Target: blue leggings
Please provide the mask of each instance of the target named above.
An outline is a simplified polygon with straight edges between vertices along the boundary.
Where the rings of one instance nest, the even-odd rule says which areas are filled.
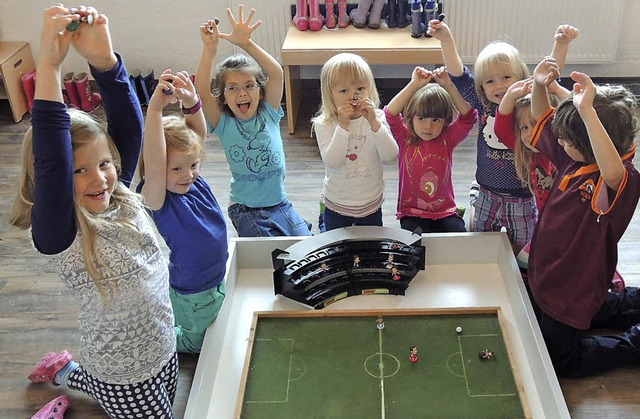
[[[71,389],[80,391],[87,394],[97,401],[111,419],[150,418],[174,419],[172,405],[176,394],[178,375],[178,356],[175,352],[173,358],[164,367],[159,374],[147,380],[133,384],[121,385],[105,383],[95,378],[80,366],[71,373],[66,384]]]

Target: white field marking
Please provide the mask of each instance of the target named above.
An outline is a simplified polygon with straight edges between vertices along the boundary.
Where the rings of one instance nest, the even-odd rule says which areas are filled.
[[[288,398],[289,388],[291,381],[295,381],[290,379],[292,370],[293,362],[293,348],[295,343],[294,339],[267,339],[264,338],[260,339],[256,339],[256,341],[291,341],[291,349],[289,363],[289,368],[286,392],[284,400],[247,400],[243,403],[251,404],[258,403],[288,403]]]
[[[383,358],[382,335],[382,331],[383,330],[379,329],[379,355],[380,353],[379,366],[380,375],[379,377],[380,381],[381,395],[381,419],[385,419],[386,416],[385,411],[385,407],[384,384],[384,370]]]

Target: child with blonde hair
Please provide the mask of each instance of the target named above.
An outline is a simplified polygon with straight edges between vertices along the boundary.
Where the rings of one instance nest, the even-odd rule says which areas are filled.
[[[131,192],[128,187],[134,175],[142,142],[142,114],[137,96],[130,83],[122,58],[113,51],[107,17],[90,8],[70,9],[58,4],[45,10],[37,70],[38,79],[30,129],[25,136],[23,147],[23,172],[11,219],[13,225],[29,230],[35,248],[50,259],[56,272],[78,300],[81,308],[79,323],[82,346],[76,362],[67,350],[47,353],[27,377],[35,383],[47,382],[83,392],[94,398],[111,418],[152,417],[173,418],[172,405],[177,387],[178,363],[169,290],[167,262],[140,196]],[[108,124],[107,128],[83,111],[68,110],[63,101],[61,81],[61,65],[71,46],[88,61],[93,76],[99,88]],[[33,418],[61,418],[69,404],[69,398],[64,394],[43,407]],[[66,27],[82,18],[93,21],[92,25],[81,23],[75,32]]]
[[[216,319],[225,297],[224,278],[228,253],[226,221],[216,199],[200,171],[205,149],[206,123],[201,107],[201,101],[187,73],[166,70],[161,76],[148,104],[144,134],[143,157],[140,166],[141,184],[137,187],[144,197],[159,231],[170,250],[169,272],[170,296],[174,312],[178,352],[200,353],[207,327]],[[171,115],[162,117],[165,106],[179,102],[184,116]]]
[[[518,80],[524,80],[530,75],[520,53],[514,46],[502,41],[496,41],[489,44],[479,53],[474,65],[474,75],[463,64],[457,50],[454,39],[447,24],[438,20],[431,20],[429,24],[428,33],[441,42],[444,63],[452,77],[454,83],[463,96],[479,113],[476,180],[479,185],[479,194],[472,202],[471,231],[500,231],[504,226],[516,254],[530,241],[537,218],[537,209],[531,192],[519,179],[515,168],[513,151],[500,142],[494,130],[496,110],[509,87]],[[570,36],[555,37],[553,54],[564,61]],[[567,28],[559,27],[557,31],[570,32]]]
[[[319,111],[312,121],[322,159],[325,164],[325,176],[323,186],[322,197],[325,208],[324,219],[326,231],[342,227],[358,225],[382,226],[382,206],[384,195],[383,163],[393,161],[398,154],[398,147],[391,133],[383,112],[379,107],[380,101],[373,74],[369,66],[363,58],[355,54],[347,53],[340,53],[329,59],[324,65],[321,72],[321,89],[322,103]]]
[[[441,67],[432,72],[417,66],[413,71],[411,81],[389,103],[384,109],[385,115],[399,148],[399,188],[397,214],[402,228],[411,231],[420,228],[423,233],[440,232],[462,232],[466,231],[463,219],[457,214],[452,178],[453,151],[468,135],[477,121],[477,112],[462,97],[451,80],[445,68]],[[429,83],[432,79],[437,83]]]
[[[220,138],[232,174],[228,215],[240,237],[281,236],[311,236],[310,226],[295,210],[287,197],[285,189],[285,156],[280,129],[280,120],[284,115],[281,105],[283,90],[283,69],[277,61],[250,38],[261,22],[251,23],[255,14],[254,8],[244,19],[244,6],[240,4],[237,21],[229,8],[227,12],[233,31],[228,34],[220,32],[216,20],[210,20],[201,25],[200,33],[204,46],[196,74],[196,88],[200,93],[204,114],[209,124],[209,130]],[[224,39],[241,48],[249,55],[237,54],[222,61],[214,70],[213,65],[217,52],[220,39]],[[213,77],[213,93],[210,84]]]
[[[638,132],[636,97],[624,86],[595,86],[587,74],[572,72],[573,94],[555,109],[549,106],[547,86],[559,76],[559,69],[555,60],[548,56],[535,68],[531,103],[532,115],[538,121],[532,136],[532,145],[551,160],[559,171],[533,236],[528,276],[531,299],[545,343],[556,372],[560,376],[580,377],[598,374],[627,365],[640,365],[640,300],[637,287],[629,287],[618,293],[606,292],[617,265],[617,245],[632,218],[640,197],[640,175],[632,163],[635,152],[634,140]],[[602,328],[627,330],[617,336],[602,336],[587,331]]]

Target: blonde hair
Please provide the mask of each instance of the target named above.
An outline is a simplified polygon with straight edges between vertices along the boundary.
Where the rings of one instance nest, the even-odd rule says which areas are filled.
[[[80,234],[82,255],[86,270],[102,294],[103,288],[101,283],[102,275],[97,266],[96,261],[102,261],[96,247],[97,230],[102,226],[110,224],[116,224],[138,231],[133,221],[126,218],[119,218],[111,220],[91,213],[74,201],[74,211],[78,230]],[[21,158],[22,173],[10,217],[10,224],[25,230],[31,226],[31,214],[34,203],[35,170],[34,164],[32,127],[28,129],[24,137]],[[96,119],[84,112],[70,109],[69,113],[71,121],[70,131],[73,151],[89,143],[103,139],[107,142],[118,176],[121,174],[121,164],[119,152],[103,125]],[[110,206],[119,206],[124,209],[123,213],[140,212],[146,214],[140,196],[130,191],[122,182],[118,181],[112,194]]]
[[[527,147],[522,140],[518,120],[527,112],[527,116],[533,124],[531,127],[532,131],[536,122],[531,113],[531,94],[526,95],[516,101],[513,115],[514,117],[514,128],[516,135],[516,141],[514,153],[515,159],[515,167],[518,178],[522,181],[524,186],[526,186],[533,192],[535,186],[531,177],[531,168],[534,154],[534,151]],[[558,97],[549,93],[549,101],[551,105],[555,107],[559,102]]]
[[[529,71],[519,51],[512,45],[503,41],[494,41],[486,46],[478,55],[475,62],[474,67],[475,90],[479,99],[486,108],[490,107],[491,103],[485,93],[482,85],[490,73],[492,73],[498,70],[512,75],[515,79],[514,81],[521,80],[529,77]]]
[[[453,102],[448,92],[442,87],[436,83],[429,83],[416,92],[405,106],[403,110],[403,120],[411,136],[408,141],[411,145],[418,145],[422,140],[415,132],[413,124],[413,119],[416,115],[425,118],[440,118],[444,120],[443,131],[452,123],[456,113]]]
[[[530,94],[521,98],[516,101],[514,112],[514,128],[516,135],[516,141],[514,153],[515,163],[515,167],[518,178],[522,181],[523,185],[528,187],[533,192],[534,188],[533,181],[531,177],[531,168],[534,151],[525,146],[522,140],[519,125],[519,118],[527,113],[529,118],[533,120],[531,113],[531,99]]]
[[[162,119],[167,154],[170,152],[187,153],[196,152],[202,160],[204,156],[204,146],[202,142],[202,138],[191,128],[185,122],[184,117],[174,115],[164,116]],[[144,159],[140,159],[139,164],[139,175],[143,180],[145,177],[145,172]]]
[[[313,123],[320,122],[328,122],[337,120],[338,112],[332,98],[331,88],[340,80],[352,80],[361,82],[367,86],[369,99],[373,102],[375,107],[379,109],[380,103],[379,94],[376,87],[374,77],[371,68],[361,56],[350,53],[339,53],[328,60],[323,66],[321,72],[321,89],[322,103],[320,108],[316,115],[312,120]]]

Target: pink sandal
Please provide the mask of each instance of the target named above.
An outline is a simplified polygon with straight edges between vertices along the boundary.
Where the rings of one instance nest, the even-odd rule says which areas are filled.
[[[67,395],[63,395],[54,399],[41,408],[31,419],[62,419],[66,410],[70,407],[70,400]]]
[[[59,371],[72,359],[72,355],[68,351],[64,350],[58,353],[52,352],[45,355],[39,363],[34,368],[27,378],[34,383],[49,382],[57,386],[58,385],[55,381],[55,374]]]

